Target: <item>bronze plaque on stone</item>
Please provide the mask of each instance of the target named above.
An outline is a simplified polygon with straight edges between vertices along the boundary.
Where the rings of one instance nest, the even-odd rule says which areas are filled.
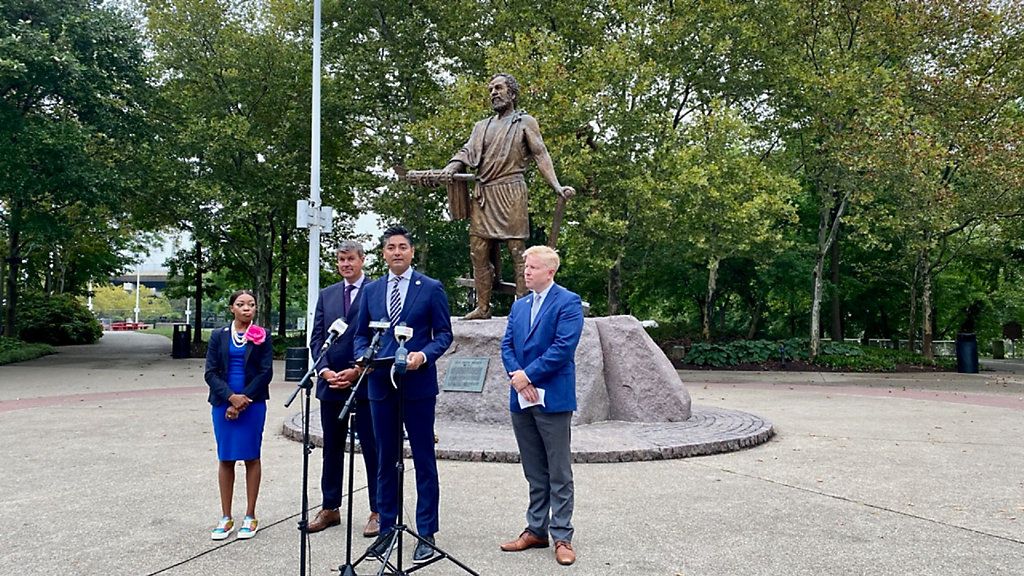
[[[447,392],[453,391],[482,393],[489,361],[488,357],[463,357],[461,358],[452,358],[449,362],[446,372],[443,386],[443,390]]]

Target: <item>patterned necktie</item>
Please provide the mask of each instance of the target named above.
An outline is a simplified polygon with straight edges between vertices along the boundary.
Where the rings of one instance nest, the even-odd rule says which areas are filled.
[[[345,286],[344,290],[343,309],[344,316],[347,318],[349,314],[351,303],[351,294],[355,287],[355,285],[350,284]]]
[[[532,329],[538,313],[541,306],[541,293],[535,293],[531,309],[531,320],[530,325]]]
[[[394,284],[390,293],[389,302],[389,317],[392,326],[396,325],[401,311],[401,295],[399,290],[399,286],[402,276],[398,276],[393,279]]]

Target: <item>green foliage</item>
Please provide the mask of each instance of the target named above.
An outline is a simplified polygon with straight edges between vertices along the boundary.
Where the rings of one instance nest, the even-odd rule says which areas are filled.
[[[138,204],[144,187],[138,177],[143,173],[135,145],[146,139],[145,109],[151,93],[145,73],[142,42],[130,19],[109,3],[86,0],[12,0],[0,4],[0,175],[0,235],[5,245],[2,255],[6,260],[6,320],[9,332],[18,321],[18,296],[29,287],[43,286],[46,292],[77,292],[92,278],[113,274],[125,263],[125,249],[132,245],[135,228],[127,217]]]
[[[90,344],[95,343],[102,335],[102,327],[90,311],[74,297],[69,295],[58,295],[50,296],[31,294],[24,299],[18,325],[18,337],[27,342],[53,344],[51,345]]]
[[[684,364],[709,367],[727,367],[752,364],[770,366],[785,362],[794,361],[804,362],[810,360],[810,343],[805,339],[794,338],[782,341],[756,340],[740,340],[722,344],[696,343],[691,346],[682,360]],[[918,354],[905,351],[891,350],[841,342],[827,342],[822,345],[821,353],[813,360],[811,365],[834,371],[891,372],[900,367],[922,367],[937,366],[941,369],[950,370],[955,362],[947,358],[940,358],[934,364]]]
[[[283,338],[275,336],[272,343],[274,351],[274,357],[278,359],[282,359],[286,357],[286,352],[288,348],[293,348],[297,347],[302,348],[306,347],[306,343],[305,334],[293,334]]]
[[[30,360],[47,355],[56,353],[56,349],[47,344],[33,343],[27,343],[17,339],[0,336],[0,365],[8,364]]]
[[[98,318],[108,318],[116,320],[134,318],[135,296],[134,292],[128,292],[122,286],[109,286],[99,286],[94,289],[93,312]],[[139,321],[152,324],[162,317],[166,318],[172,315],[173,311],[166,297],[162,294],[156,294],[150,289],[143,285],[140,292],[139,305],[140,310]]]

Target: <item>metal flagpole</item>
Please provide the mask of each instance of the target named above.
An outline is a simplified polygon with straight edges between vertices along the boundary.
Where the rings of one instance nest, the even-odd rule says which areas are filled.
[[[320,97],[321,83],[321,0],[314,0],[313,37],[312,100],[310,187],[307,212],[307,222],[309,229],[309,245],[306,324],[306,337],[308,346],[312,331],[315,309],[319,293],[321,225],[320,211],[321,205],[320,174],[320,121],[321,101]],[[302,216],[297,216],[301,223]],[[311,213],[312,218],[308,218]]]

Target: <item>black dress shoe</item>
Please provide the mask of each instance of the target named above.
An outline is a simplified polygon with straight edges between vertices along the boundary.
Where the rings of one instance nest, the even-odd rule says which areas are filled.
[[[413,561],[416,564],[421,564],[426,562],[433,558],[435,551],[432,545],[436,544],[433,536],[422,536],[422,541],[418,541],[417,545],[414,552]]]
[[[367,548],[367,554],[376,558],[383,559],[389,548],[392,541],[393,531],[390,531],[386,533],[380,533],[372,544]]]

